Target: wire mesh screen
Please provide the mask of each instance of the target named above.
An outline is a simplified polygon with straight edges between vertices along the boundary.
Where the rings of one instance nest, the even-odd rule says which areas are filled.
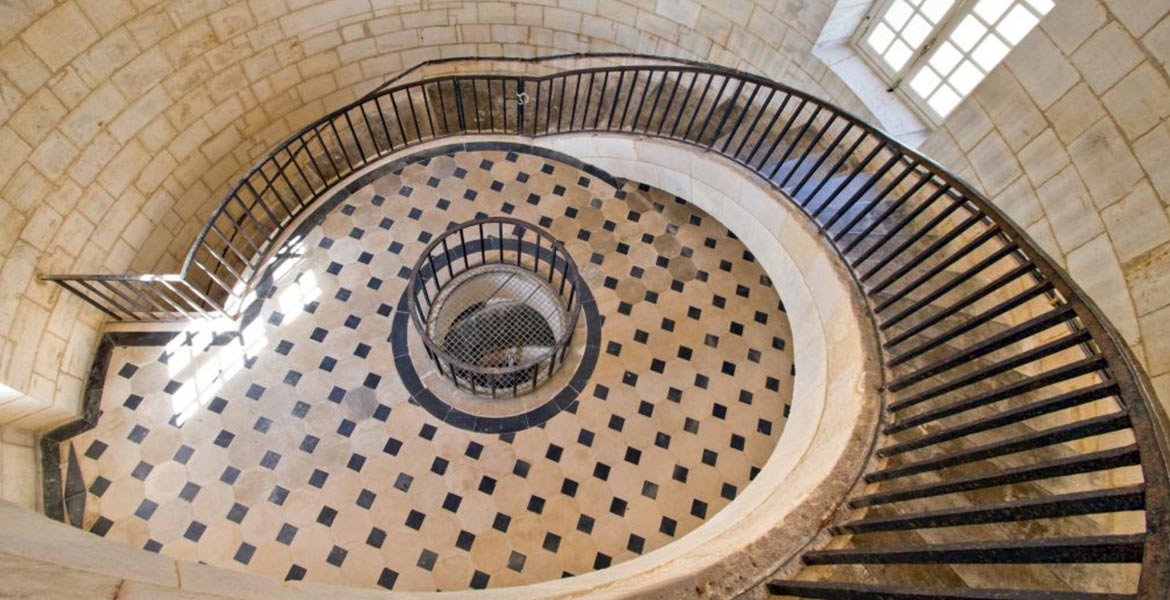
[[[533,225],[509,218],[490,218],[469,222],[453,228],[430,243],[414,267],[410,287],[411,317],[437,369],[459,387],[487,397],[512,397],[533,391],[550,378],[563,363],[580,311],[577,268],[560,242]]]

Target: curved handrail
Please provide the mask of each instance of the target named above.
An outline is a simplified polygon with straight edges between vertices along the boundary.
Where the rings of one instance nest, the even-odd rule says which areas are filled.
[[[658,137],[707,149],[765,178],[814,220],[866,292],[886,340],[887,366],[894,372],[933,356],[925,365],[891,379],[890,390],[916,390],[912,396],[891,405],[894,413],[972,384],[972,376],[954,379],[957,367],[973,365],[1021,344],[1028,347],[1007,358],[1000,356],[975,372],[999,372],[1046,359],[1071,348],[1081,348],[1087,359],[1036,375],[1038,382],[1068,382],[1090,373],[1105,381],[1090,393],[1074,388],[1078,402],[1116,397],[1124,418],[1115,426],[1133,431],[1141,457],[1147,527],[1139,592],[1148,597],[1163,597],[1170,588],[1170,506],[1164,447],[1150,412],[1156,405],[1143,374],[1119,335],[1087,297],[1023,231],[966,181],[846,110],[765,78],[721,67],[689,64],[604,67],[561,72],[543,76],[462,75],[430,78],[392,86],[340,108],[297,132],[263,159],[236,184],[199,233],[176,276],[48,276],[116,319],[155,320],[204,315],[234,316],[284,230],[324,192],[377,159],[425,142],[462,135],[505,134],[533,137],[582,132],[609,132]],[[885,430],[888,435],[977,407],[972,403],[896,420]],[[946,358],[932,354],[975,330],[995,326],[1003,330]],[[890,447],[886,455],[939,442],[936,435]],[[936,301],[966,286],[977,286],[934,314]],[[923,342],[923,334],[957,316],[968,319]],[[1060,434],[1076,440],[1114,425],[1094,424],[1095,429]],[[971,314],[979,300],[1000,299],[996,306]],[[923,390],[924,384],[943,374],[953,380]],[[902,476],[887,469],[870,475],[872,480]],[[1074,333],[1054,338],[1064,328]]]

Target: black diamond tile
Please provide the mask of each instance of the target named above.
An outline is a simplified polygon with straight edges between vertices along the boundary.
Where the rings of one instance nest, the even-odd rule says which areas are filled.
[[[347,557],[348,551],[341,547],[334,545],[331,549],[326,559],[326,562],[336,567],[341,567]]]
[[[158,507],[157,503],[149,499],[144,499],[135,511],[134,515],[139,518],[144,520],[148,520],[151,518]]]
[[[285,523],[281,528],[276,537],[276,541],[287,546],[291,544],[299,529],[291,524]]]
[[[526,561],[526,556],[523,554],[516,551],[511,551],[507,564],[507,568],[518,573],[523,571]]]

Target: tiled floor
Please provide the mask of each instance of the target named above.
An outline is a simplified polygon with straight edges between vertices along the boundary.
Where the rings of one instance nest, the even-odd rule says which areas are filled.
[[[273,295],[239,340],[211,346],[203,335],[179,335],[167,346],[117,347],[111,358],[98,426],[62,444],[62,457],[75,453],[87,490],[83,526],[96,534],[178,558],[283,578],[418,590],[517,585],[605,568],[667,544],[714,515],[743,490],[777,443],[790,402],[792,363],[788,324],[779,300],[756,261],[714,219],[665,193],[627,184],[622,192],[571,164],[521,152],[489,151],[442,155],[382,176],[338,206],[296,248],[302,255],[279,274]],[[579,402],[540,426],[505,435],[481,434],[445,425],[409,400],[396,374],[387,337],[408,270],[429,238],[453,222],[502,213],[542,225],[568,245],[604,316],[599,362]]]

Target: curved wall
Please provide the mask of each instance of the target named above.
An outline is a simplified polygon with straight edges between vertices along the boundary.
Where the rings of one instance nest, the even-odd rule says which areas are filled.
[[[635,52],[702,60],[754,71],[857,107],[846,87],[811,55],[812,44],[836,3],[818,0],[724,1],[571,0],[535,2],[422,2],[402,0],[251,1],[207,0],[68,0],[3,4],[0,8],[0,280],[0,424],[40,432],[75,418],[100,321],[98,314],[36,279],[37,273],[173,270],[205,218],[231,184],[252,162],[301,126],[354,99],[406,66],[430,59],[453,56],[531,56],[569,52]]]
[[[971,180],[1012,217],[1057,261],[1103,310],[1147,370],[1164,409],[1170,408],[1170,285],[1170,111],[1170,86],[1166,66],[1170,58],[1170,3],[1160,1],[1104,0],[1070,0],[1058,2],[1049,15],[920,148],[927,154]]]

